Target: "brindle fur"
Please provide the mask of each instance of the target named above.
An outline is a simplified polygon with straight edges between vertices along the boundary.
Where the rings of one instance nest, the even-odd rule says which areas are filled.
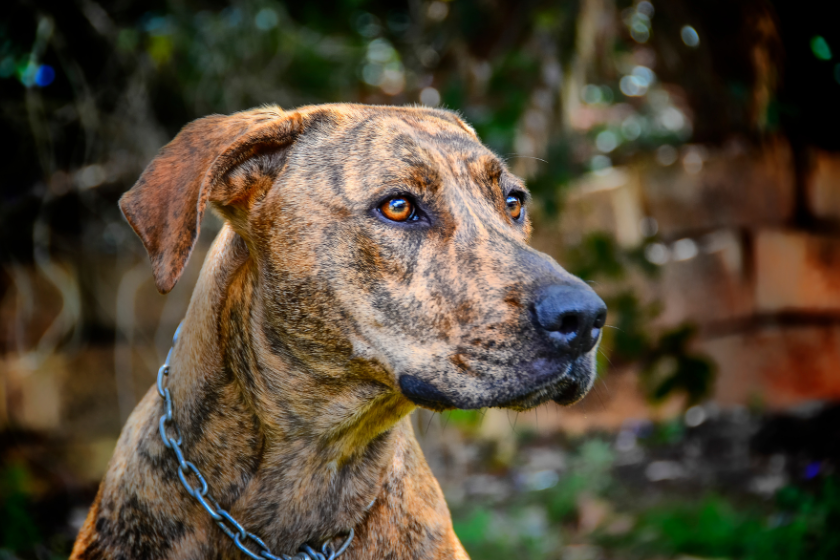
[[[172,360],[170,384],[186,457],[204,474],[216,500],[249,530],[262,537],[275,554],[293,554],[302,542],[317,543],[357,530],[345,559],[465,559],[442,494],[419,449],[408,416],[417,402],[434,409],[500,406],[524,409],[563,393],[567,402],[579,398],[592,385],[592,351],[574,364],[558,361],[544,338],[536,332],[527,308],[536,288],[548,282],[578,283],[550,258],[526,246],[530,223],[513,221],[504,210],[505,193],[524,186],[454,113],[434,109],[336,105],[307,107],[288,112],[272,107],[194,121],[166,146],[121,201],[122,210],[149,252],[157,285],[164,294],[174,286],[192,250],[207,201],[227,220],[204,264]],[[72,559],[134,558],[157,559],[244,558],[181,486],[172,452],[163,446],[157,431],[162,404],[153,387],[128,419],[95,502],[73,550]],[[376,217],[377,204],[395,194],[411,194],[431,219],[424,224],[393,224]]]

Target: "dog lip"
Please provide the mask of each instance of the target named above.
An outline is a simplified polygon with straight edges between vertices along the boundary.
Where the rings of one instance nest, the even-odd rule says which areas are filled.
[[[569,383],[569,376],[574,366],[574,362],[568,362],[560,374],[556,373],[535,387],[528,387],[526,391],[508,398],[504,401],[491,406],[510,408],[528,408],[535,405],[527,405],[542,394],[547,398],[539,400],[541,401],[553,399],[555,393],[554,388],[559,386],[562,392]]]
[[[550,398],[556,403],[563,406],[567,406],[575,403],[582,399],[586,394],[587,392],[580,383],[572,383],[562,387],[559,393]]]
[[[402,391],[405,396],[414,403],[420,406],[437,411],[458,408],[452,400],[438,389],[429,383],[420,379],[414,375],[406,374],[399,377],[399,384]]]
[[[506,399],[502,402],[492,404],[491,406],[509,408],[517,410],[523,410],[532,408],[550,400],[564,406],[570,405],[582,399],[589,391],[594,373],[585,363],[585,357],[581,357],[567,363],[560,373],[553,375],[544,382],[535,387],[529,387],[527,391],[522,394]]]
[[[556,403],[563,406],[571,405],[583,399],[592,387],[595,375],[595,370],[591,367],[587,367],[583,361],[583,357],[571,362],[568,374],[571,382],[560,387],[560,391],[553,396],[552,400]]]
[[[541,370],[537,375],[533,374],[525,378],[507,394],[483,395],[474,399],[461,399],[459,394],[445,400],[452,404],[452,408],[469,409],[475,409],[488,407],[522,409],[526,409],[550,399],[564,386],[571,381],[570,376],[575,362],[558,362],[542,358],[530,363],[531,370]]]
[[[509,388],[509,392],[495,392],[491,389],[483,394],[471,395],[457,391],[446,394],[431,383],[415,375],[407,373],[399,376],[399,385],[404,396],[417,405],[435,411],[441,411],[453,409],[476,409],[490,407],[526,410],[550,400],[562,405],[574,404],[588,392],[589,385],[588,372],[579,359],[570,361],[541,358],[529,363],[531,375],[521,377],[519,383]]]

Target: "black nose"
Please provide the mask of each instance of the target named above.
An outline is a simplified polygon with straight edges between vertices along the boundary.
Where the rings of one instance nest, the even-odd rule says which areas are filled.
[[[541,290],[534,304],[534,310],[536,321],[541,328],[549,332],[549,336],[557,343],[563,345],[572,353],[574,358],[591,350],[598,340],[605,322],[607,309],[605,303],[587,286],[552,285]]]

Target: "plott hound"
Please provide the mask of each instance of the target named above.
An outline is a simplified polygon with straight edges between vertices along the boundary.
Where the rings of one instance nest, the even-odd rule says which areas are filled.
[[[175,286],[194,246],[208,201],[226,221],[206,259],[171,358],[168,382],[182,455],[203,475],[216,503],[278,558],[296,554],[302,545],[340,544],[352,528],[356,533],[342,560],[466,559],[439,486],[422,455],[408,416],[417,405],[434,411],[499,407],[523,411],[552,399],[564,405],[579,400],[593,384],[594,354],[607,309],[586,283],[565,272],[552,258],[529,247],[528,192],[456,113],[430,108],[323,105],[287,111],[271,106],[226,116],[215,115],[190,123],[155,158],[119,205],[149,254],[157,288],[164,294]],[[179,460],[161,441],[159,422],[165,406],[153,387],[131,415],[71,556],[75,559],[162,559],[247,558],[178,479]],[[258,558],[261,547],[248,543]],[[199,486],[189,469],[190,486]]]

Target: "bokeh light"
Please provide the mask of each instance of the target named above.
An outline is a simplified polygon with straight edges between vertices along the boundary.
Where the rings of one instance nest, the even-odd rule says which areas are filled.
[[[51,66],[47,65],[40,65],[35,74],[34,80],[35,84],[41,87],[45,87],[53,83],[55,76],[55,70]]]
[[[650,19],[654,16],[655,11],[654,7],[652,3],[646,0],[643,0],[637,4],[636,7],[637,12],[646,16]]]
[[[629,115],[621,124],[621,130],[622,134],[626,140],[631,141],[637,140],[642,135],[643,129],[643,125],[645,125],[645,119],[636,115]]]
[[[698,248],[696,242],[690,238],[684,238],[674,242],[671,251],[673,261],[684,261],[692,259],[698,255]]]
[[[616,149],[619,144],[619,137],[613,132],[609,130],[604,130],[597,135],[595,140],[596,146],[601,152],[608,153]]]
[[[811,40],[810,45],[812,52],[817,59],[827,61],[832,59],[832,52],[828,43],[822,36],[814,36]]]
[[[667,246],[662,243],[651,243],[645,246],[644,253],[646,259],[651,263],[662,266],[666,264],[670,259],[670,252]]]
[[[667,144],[661,146],[656,150],[655,155],[656,161],[663,166],[669,166],[676,162],[678,157],[678,153],[675,147]]]
[[[449,7],[447,3],[439,0],[437,0],[429,4],[426,14],[429,19],[434,22],[444,21],[449,13]]]
[[[423,105],[431,107],[435,107],[440,105],[441,99],[440,94],[437,89],[431,87],[427,87],[420,91],[420,101]]]
[[[646,80],[635,75],[629,75],[622,77],[619,83],[619,88],[623,94],[629,97],[637,97],[642,96],[647,92],[648,88]]]
[[[680,35],[682,40],[685,45],[694,48],[698,47],[700,43],[699,35],[695,29],[692,26],[686,25],[681,28]]]
[[[256,15],[254,21],[257,28],[263,31],[267,31],[276,27],[279,22],[279,16],[276,10],[267,7],[260,10]]]
[[[597,173],[606,171],[612,167],[612,160],[608,157],[604,155],[597,155],[593,156],[590,162],[590,167],[592,171]]]
[[[641,43],[645,43],[649,40],[650,36],[650,27],[640,18],[632,24],[630,30],[631,36],[636,42]]]
[[[583,88],[581,97],[584,102],[591,105],[598,104],[603,101],[603,95],[600,87],[596,85],[592,84],[588,84]]]

